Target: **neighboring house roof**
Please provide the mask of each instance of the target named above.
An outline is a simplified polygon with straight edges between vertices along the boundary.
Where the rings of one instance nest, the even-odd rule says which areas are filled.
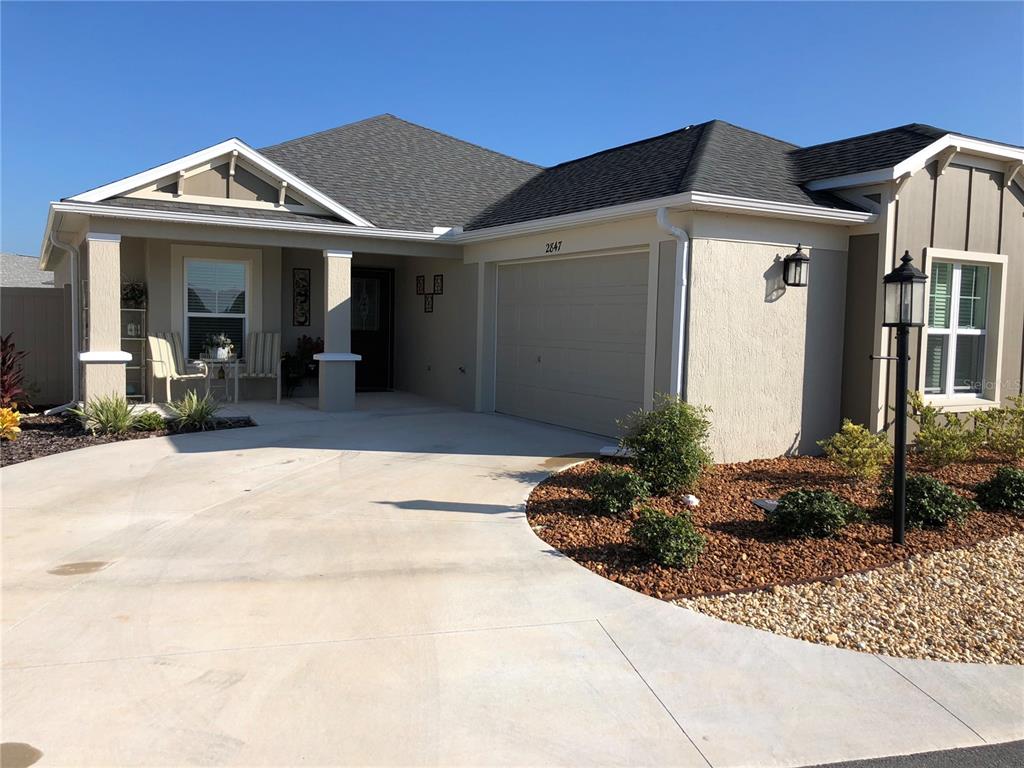
[[[44,271],[39,269],[40,259],[34,256],[22,255],[11,253],[1,253],[0,258],[0,285],[7,287],[54,287],[54,275],[52,271]]]
[[[606,207],[690,192],[703,192],[761,200],[855,210],[855,206],[832,195],[807,191],[796,182],[790,157],[797,146],[718,120],[708,122],[607,150],[548,168],[496,203],[467,224],[466,230],[478,229]]]
[[[460,226],[541,171],[540,167],[385,114],[258,150],[271,160],[372,221],[375,226],[408,230],[429,231],[435,226]]]

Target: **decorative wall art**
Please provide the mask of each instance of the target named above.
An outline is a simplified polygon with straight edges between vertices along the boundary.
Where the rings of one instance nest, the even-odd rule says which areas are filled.
[[[432,313],[434,305],[434,295],[443,295],[443,274],[435,274],[432,278],[432,291],[426,292],[426,279],[424,275],[416,275],[416,295],[424,295],[424,313]]]
[[[293,326],[310,326],[310,290],[311,270],[307,268],[293,268]]]

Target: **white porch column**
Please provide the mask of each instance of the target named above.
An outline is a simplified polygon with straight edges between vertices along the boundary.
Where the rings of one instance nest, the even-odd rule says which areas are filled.
[[[351,353],[351,266],[352,252],[343,250],[324,250],[324,287],[325,295],[324,352],[314,356],[319,362],[319,409],[326,411],[344,411],[354,409],[355,387],[355,363],[362,358]]]
[[[121,326],[120,235],[90,232],[86,235],[86,252],[85,267],[80,278],[88,282],[84,293],[86,300],[87,337],[84,350],[78,354],[82,365],[81,395],[84,402],[99,396],[114,395],[124,397],[126,389],[125,363],[130,360],[130,354],[121,350]]]

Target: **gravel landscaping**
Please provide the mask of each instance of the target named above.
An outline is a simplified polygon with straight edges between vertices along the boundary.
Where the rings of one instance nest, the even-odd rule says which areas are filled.
[[[777,587],[770,590],[678,600],[676,604],[724,619],[800,639],[852,649],[895,656],[958,662],[1024,664],[1024,535],[1016,534],[967,548],[914,556],[906,562],[861,574],[845,576],[832,581]]]
[[[789,457],[713,466],[701,476],[696,492],[701,504],[691,512],[695,524],[708,542],[694,568],[665,568],[653,563],[632,545],[628,534],[636,513],[619,518],[589,515],[587,487],[591,477],[605,461],[580,464],[548,479],[532,492],[527,509],[529,520],[540,538],[589,569],[633,589],[663,599],[765,588],[774,585],[830,578],[889,565],[915,555],[960,547],[1024,531],[1024,517],[994,510],[972,512],[963,527],[953,524],[944,529],[911,529],[904,547],[892,545],[890,523],[884,516],[852,524],[832,538],[787,538],[775,533],[751,499],[777,498],[786,491],[801,488],[828,489],[868,510],[878,507],[883,489],[876,483],[851,483],[838,473],[828,460],[818,457]],[[1002,463],[992,457],[950,466],[931,473],[968,497],[975,485],[990,478]],[[650,505],[674,515],[686,510],[681,498],[652,498]],[[923,470],[913,457],[911,470]]]
[[[16,440],[0,442],[0,466],[7,466],[48,455],[64,452],[90,446],[125,440],[143,439],[174,434],[171,430],[135,431],[122,435],[92,435],[85,431],[78,419],[68,414],[23,416],[20,423],[21,431]],[[249,417],[224,417],[216,419],[216,429],[256,426]]]

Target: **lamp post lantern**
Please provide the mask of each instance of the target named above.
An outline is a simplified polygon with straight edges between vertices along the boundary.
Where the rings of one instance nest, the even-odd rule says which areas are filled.
[[[808,283],[808,277],[810,256],[802,251],[802,245],[798,244],[796,252],[786,256],[783,260],[783,280],[785,285],[793,287],[806,287]]]
[[[901,264],[883,278],[884,292],[883,326],[895,328],[897,344],[895,360],[897,364],[896,385],[895,446],[893,484],[893,543],[903,545],[905,540],[906,492],[906,435],[909,352],[909,328],[924,326],[925,284],[927,276],[914,265],[908,250],[901,258]]]

